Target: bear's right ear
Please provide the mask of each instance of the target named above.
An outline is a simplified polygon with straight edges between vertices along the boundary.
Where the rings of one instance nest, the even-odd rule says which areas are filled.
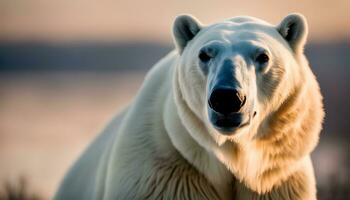
[[[302,53],[306,40],[308,33],[308,27],[307,22],[304,16],[300,14],[296,13],[286,16],[278,26],[277,29],[283,38],[287,41],[294,52],[298,53]]]
[[[176,18],[173,27],[173,37],[176,47],[178,50],[180,54],[181,54],[183,50],[186,46],[189,41],[192,40],[201,29],[201,25],[199,21],[193,17],[189,15],[181,15],[177,17]]]

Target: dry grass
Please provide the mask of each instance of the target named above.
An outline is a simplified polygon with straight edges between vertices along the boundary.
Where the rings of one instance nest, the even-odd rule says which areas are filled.
[[[16,183],[5,182],[3,185],[2,189],[0,193],[0,200],[42,200],[42,199],[39,194],[38,196],[37,194],[30,191],[30,187],[28,186],[28,182],[26,178],[22,177],[20,177]]]

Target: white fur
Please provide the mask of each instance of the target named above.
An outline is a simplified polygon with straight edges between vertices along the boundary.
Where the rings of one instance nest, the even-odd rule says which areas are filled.
[[[293,14],[286,17],[277,27],[252,17],[238,17],[205,27],[191,16],[181,16],[177,18],[174,27],[174,39],[178,50],[169,54],[153,67],[146,77],[143,85],[133,102],[120,116],[113,120],[105,130],[90,146],[68,173],[54,199],[155,199],[159,198],[172,199],[272,199],[309,200],[316,199],[315,183],[310,154],[317,143],[323,117],[322,99],[317,82],[302,51],[307,35],[307,25],[304,17],[298,14]],[[231,57],[241,67],[237,67],[237,77],[241,82],[252,106],[258,113],[248,126],[238,130],[235,134],[228,136],[222,134],[213,127],[208,119],[207,102],[208,75],[202,72],[198,66],[198,50],[210,42],[218,42],[221,46],[233,48],[232,52],[224,50],[223,55]],[[262,70],[246,70],[251,67],[242,52],[249,51],[250,46],[268,49],[272,62]]]

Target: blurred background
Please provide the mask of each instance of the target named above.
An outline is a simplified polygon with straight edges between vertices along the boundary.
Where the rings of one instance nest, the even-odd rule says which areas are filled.
[[[8,195],[31,199],[50,199],[67,169],[88,144],[104,126],[112,116],[126,106],[135,95],[150,67],[173,48],[171,37],[171,27],[175,16],[181,13],[191,13],[204,23],[211,23],[237,15],[249,15],[261,18],[277,25],[283,17],[292,12],[300,12],[308,18],[310,32],[306,52],[312,67],[320,83],[324,97],[326,116],[319,146],[312,155],[318,182],[320,199],[350,199],[349,168],[350,124],[348,114],[350,114],[349,98],[350,70],[350,0],[336,1],[291,1],[272,0],[266,1],[239,1],[179,0],[175,1],[161,0],[138,1],[134,0],[123,1],[117,0],[0,0],[0,185],[0,199],[6,199]]]

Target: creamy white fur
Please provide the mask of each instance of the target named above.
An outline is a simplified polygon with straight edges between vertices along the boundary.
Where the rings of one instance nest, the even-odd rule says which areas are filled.
[[[274,26],[253,17],[237,17],[209,26],[204,26],[191,16],[179,16],[174,23],[174,38],[177,50],[170,53],[152,68],[146,77],[143,85],[134,100],[124,112],[110,122],[110,124],[90,146],[67,174],[54,199],[154,199],[158,198],[173,199],[272,199],[309,200],[316,199],[315,181],[310,155],[317,143],[323,117],[322,99],[317,82],[303,53],[303,49],[307,34],[307,25],[304,17],[298,14],[288,15],[279,25]],[[235,51],[235,61],[241,65],[239,76],[257,114],[248,127],[243,128],[231,136],[223,135],[213,128],[208,118],[207,108],[207,77],[198,66],[198,52],[201,47],[211,41],[218,41],[225,45],[235,45],[239,47]],[[247,44],[267,48],[271,57],[271,63],[261,72],[244,70],[248,65],[244,57],[240,56],[240,51],[247,48]]]

